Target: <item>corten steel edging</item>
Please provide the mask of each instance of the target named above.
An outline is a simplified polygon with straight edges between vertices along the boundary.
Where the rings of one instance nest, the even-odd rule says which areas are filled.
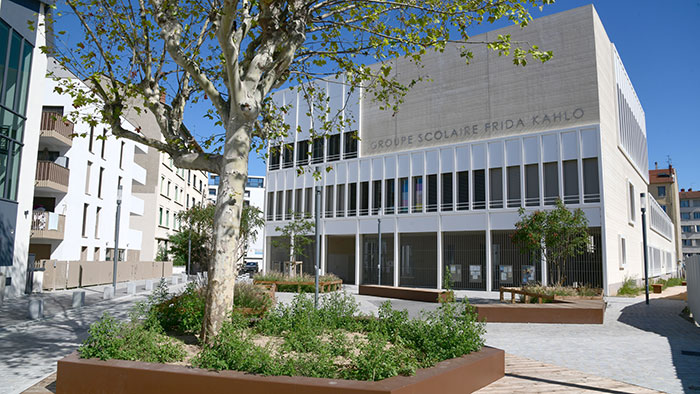
[[[358,290],[360,295],[378,296],[379,297],[401,299],[436,303],[440,294],[445,293],[443,290],[431,289],[412,288],[376,285],[359,285]]]
[[[398,376],[376,382],[300,377],[254,375],[236,371],[210,371],[182,366],[119,360],[82,359],[74,353],[58,361],[56,394],[102,394],[204,393],[211,394],[228,392],[281,394],[292,393],[325,394],[376,394],[465,393],[475,391],[503,377],[505,370],[504,351],[485,346],[481,351],[438,363],[435,367],[418,370],[414,376]]]
[[[605,305],[604,301],[587,301],[583,302],[575,302],[544,304],[496,304],[474,305],[479,318],[481,320],[492,323],[535,323],[558,324],[603,324],[604,318]]]

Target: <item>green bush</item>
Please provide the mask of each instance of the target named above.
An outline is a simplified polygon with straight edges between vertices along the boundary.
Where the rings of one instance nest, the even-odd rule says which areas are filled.
[[[666,285],[669,287],[677,286],[681,286],[683,281],[683,278],[670,278],[666,281]]]
[[[250,283],[237,283],[234,288],[234,307],[245,308],[250,308],[258,310],[265,310],[271,308],[274,302],[274,300],[266,290],[260,287]]]
[[[150,313],[165,331],[183,334],[193,334],[198,333],[201,329],[205,307],[205,298],[204,289],[198,287],[194,282],[190,282],[182,293],[178,295],[168,297],[167,286],[162,280],[158,287],[154,293],[153,302]]]
[[[277,284],[277,291],[282,292],[295,292],[310,293],[315,292],[315,277],[305,273],[300,275],[292,276],[277,272],[272,271],[270,272],[255,274],[254,280],[258,281],[275,282],[292,282],[296,284]],[[327,282],[340,280],[336,275],[328,273],[320,276],[319,278],[319,282]],[[331,291],[339,290],[341,286],[332,286]],[[306,283],[308,284],[298,285],[295,283]]]
[[[186,355],[182,345],[155,329],[149,329],[139,322],[122,323],[117,321],[106,312],[101,319],[92,324],[88,332],[88,337],[78,350],[79,355],[83,358],[115,359],[162,363],[167,362],[182,361]]]
[[[635,296],[639,294],[639,293],[645,289],[638,287],[635,280],[631,278],[626,278],[622,285],[620,289],[618,289],[617,296]]]

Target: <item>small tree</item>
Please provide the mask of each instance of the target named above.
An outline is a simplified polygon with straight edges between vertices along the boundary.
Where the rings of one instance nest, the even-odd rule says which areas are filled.
[[[293,219],[288,222],[283,226],[276,227],[275,230],[282,234],[281,241],[275,240],[271,243],[275,247],[282,248],[290,251],[290,262],[296,262],[297,256],[306,257],[306,246],[310,245],[314,241],[311,237],[315,229],[315,224],[310,219],[304,218],[299,215],[293,215]]]
[[[546,257],[547,262],[553,263],[557,269],[557,285],[562,285],[565,279],[562,274],[567,259],[584,253],[589,246],[590,242],[588,231],[588,222],[583,211],[579,208],[573,211],[568,210],[561,200],[557,200],[555,209],[548,211],[536,211],[526,215],[524,208],[520,208],[519,213],[521,219],[515,224],[516,230],[512,238],[513,241],[530,254],[540,253]]]

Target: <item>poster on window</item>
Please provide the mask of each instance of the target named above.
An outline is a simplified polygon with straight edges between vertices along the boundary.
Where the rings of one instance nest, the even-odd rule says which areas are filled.
[[[526,284],[531,283],[536,281],[536,269],[534,265],[523,265],[522,268],[522,284]]]
[[[472,283],[480,283],[482,278],[481,265],[470,265],[469,268],[469,282]]]
[[[503,283],[512,283],[513,279],[513,267],[510,265],[499,265],[500,282]]]
[[[449,265],[451,280],[453,282],[461,282],[462,274],[462,266],[458,264],[453,264]]]

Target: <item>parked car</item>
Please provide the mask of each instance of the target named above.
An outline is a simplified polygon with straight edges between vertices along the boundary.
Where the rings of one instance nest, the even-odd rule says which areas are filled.
[[[244,266],[241,271],[242,274],[248,273],[253,274],[258,273],[259,269],[258,264],[257,262],[246,262]]]

